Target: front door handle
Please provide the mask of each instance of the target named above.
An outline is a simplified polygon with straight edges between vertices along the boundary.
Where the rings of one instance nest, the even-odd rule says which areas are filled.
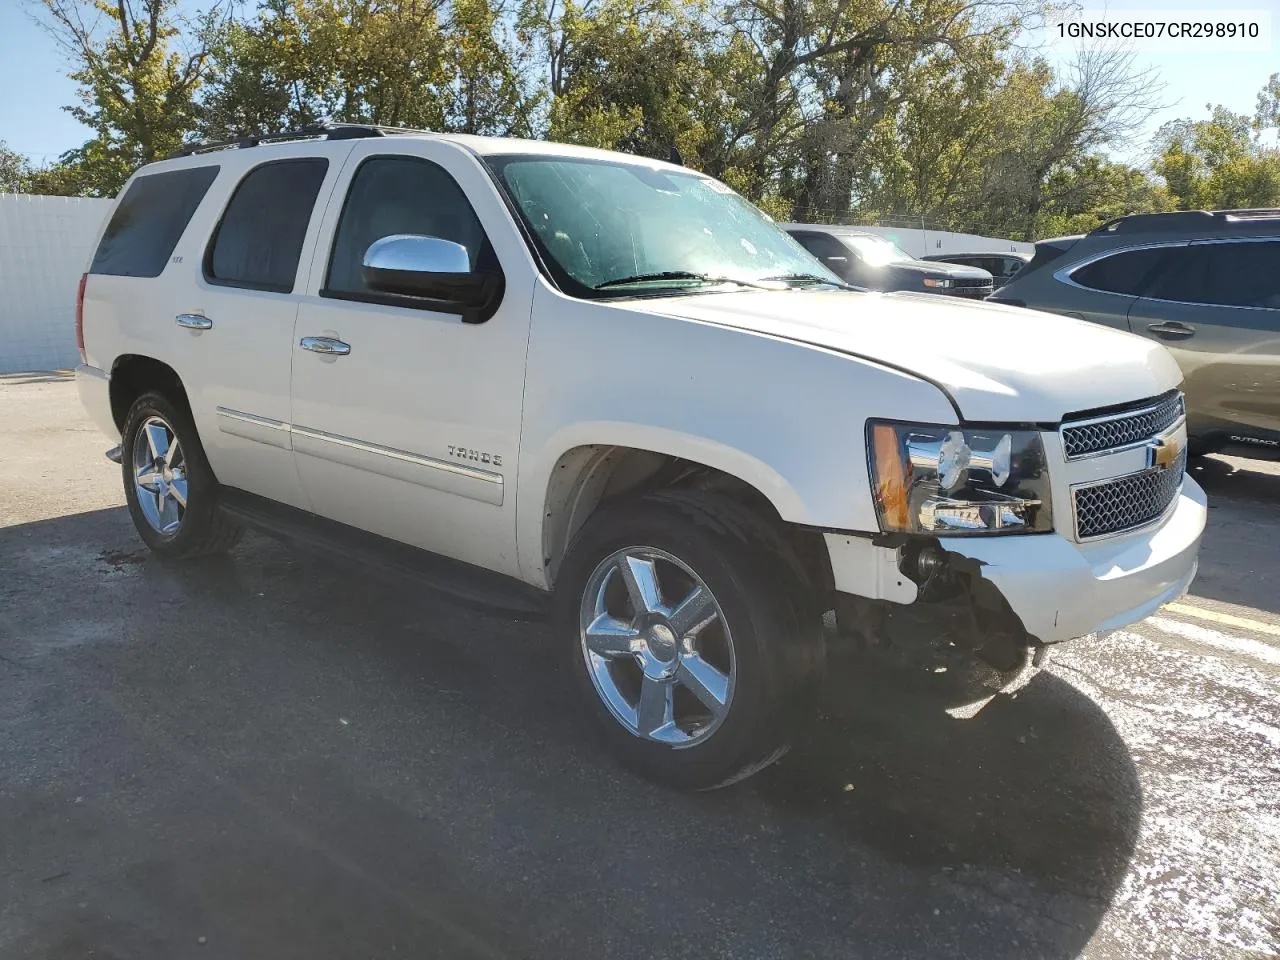
[[[212,328],[213,324],[211,319],[201,314],[182,313],[175,317],[175,323],[186,329],[195,330],[207,330]]]
[[[300,341],[300,345],[303,349],[327,356],[345,356],[351,353],[350,345],[338,339],[326,337],[303,337]]]
[[[1158,336],[1173,339],[1183,339],[1193,336],[1197,330],[1193,327],[1177,321],[1170,321],[1148,324],[1147,329]]]

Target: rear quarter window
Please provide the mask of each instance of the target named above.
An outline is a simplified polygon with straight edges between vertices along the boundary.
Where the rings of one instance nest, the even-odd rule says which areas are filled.
[[[1081,286],[1094,290],[1132,296],[1140,295],[1147,281],[1170,253],[1169,248],[1151,248],[1120,252],[1105,257],[1072,272],[1071,279]]]
[[[94,256],[89,272],[93,274],[138,277],[156,277],[160,275],[192,217],[221,168],[212,165],[141,175],[134,179],[114,210]]]

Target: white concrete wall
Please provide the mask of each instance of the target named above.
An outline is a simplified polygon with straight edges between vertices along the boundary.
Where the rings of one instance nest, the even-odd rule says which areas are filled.
[[[1029,243],[977,235],[910,228],[869,226],[856,228],[890,238],[905,252],[914,257],[920,257],[953,253],[977,254],[1015,252],[1034,254],[1035,248],[1033,243]]]
[[[55,369],[74,366],[79,360],[74,331],[75,298],[79,279],[89,262],[100,226],[111,207],[111,200],[0,194],[0,373]]]

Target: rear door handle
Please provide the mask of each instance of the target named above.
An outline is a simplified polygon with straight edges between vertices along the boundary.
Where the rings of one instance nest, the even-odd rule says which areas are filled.
[[[345,356],[351,353],[350,345],[340,340],[327,337],[303,337],[300,341],[300,345],[303,349],[327,356]]]
[[[175,323],[186,329],[195,330],[207,330],[212,328],[213,324],[211,319],[201,314],[182,313],[175,317]]]
[[[1193,336],[1196,331],[1194,327],[1175,321],[1148,324],[1147,329],[1159,336],[1174,339],[1183,339]]]

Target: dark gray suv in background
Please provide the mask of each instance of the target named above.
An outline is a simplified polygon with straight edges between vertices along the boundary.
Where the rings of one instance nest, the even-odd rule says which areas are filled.
[[[1033,260],[990,300],[1069,315],[1155,339],[1170,349],[1183,370],[1192,452],[1209,452],[1234,442],[1280,451],[1280,209],[1131,215],[1113,220],[1087,235],[1040,241]]]
[[[919,260],[910,256],[885,237],[852,227],[805,224],[783,224],[784,228],[804,247],[840,278],[855,286],[874,291],[913,291],[982,300],[994,291],[992,273],[975,267]]]

